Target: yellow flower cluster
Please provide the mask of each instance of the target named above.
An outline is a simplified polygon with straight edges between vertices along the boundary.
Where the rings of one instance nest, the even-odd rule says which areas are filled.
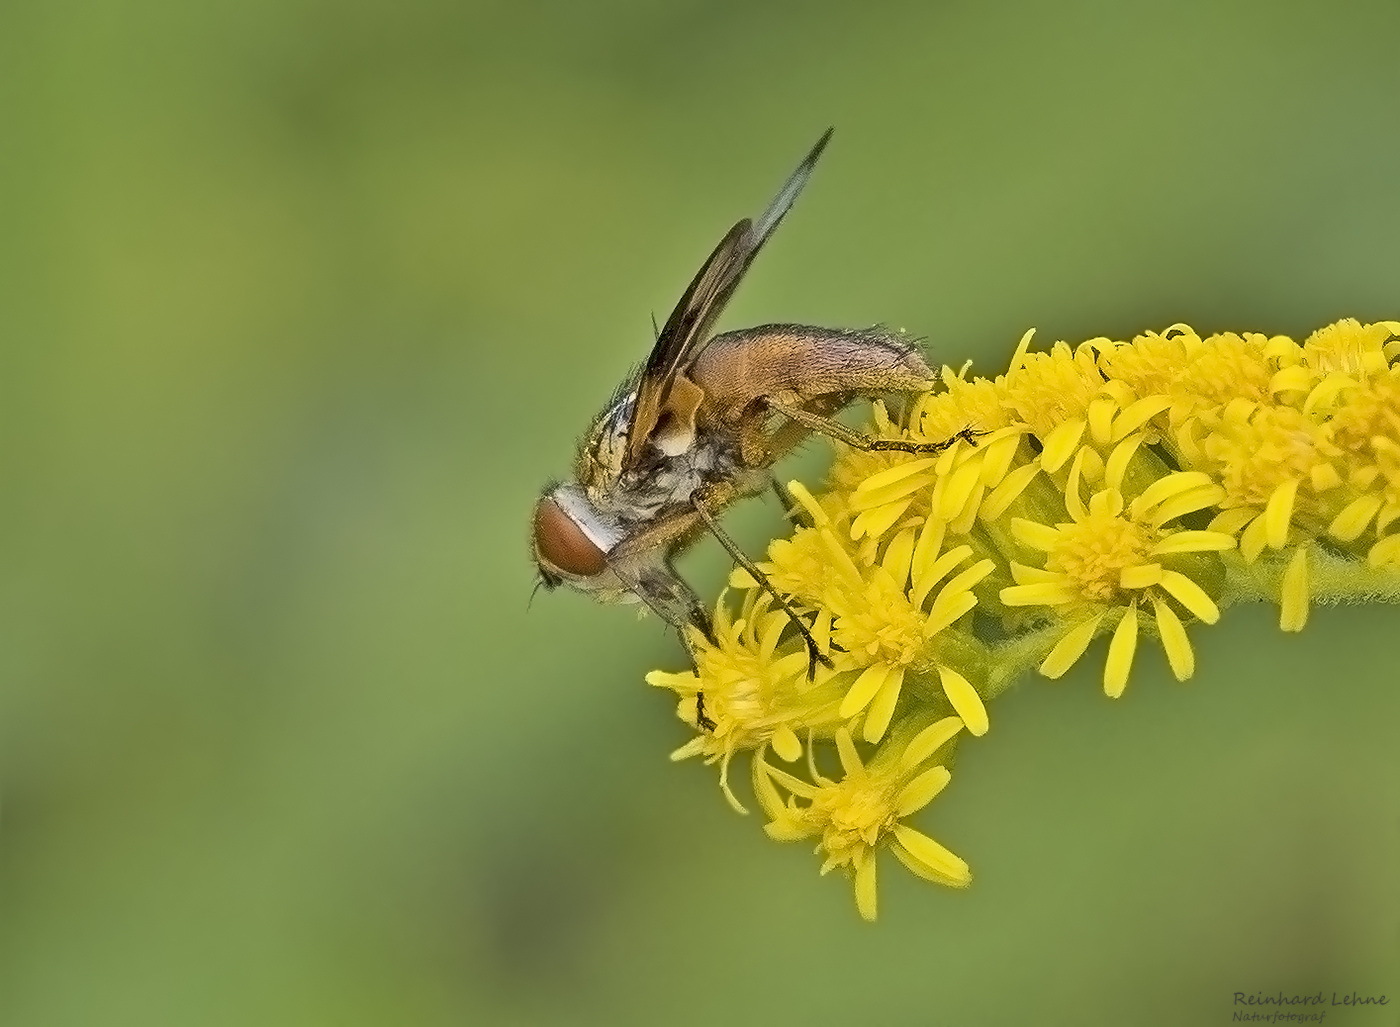
[[[1184,681],[1196,668],[1187,625],[1214,625],[1229,602],[1265,600],[1279,605],[1282,630],[1301,631],[1313,602],[1400,600],[1400,323],[1345,320],[1317,331],[1300,344],[1287,337],[1226,333],[1202,338],[1184,324],[1121,343],[1103,337],[1032,353],[1028,331],[1004,375],[989,381],[943,367],[941,389],[917,397],[897,420],[875,402],[873,435],[950,444],[935,456],[844,449],[819,494],[790,483],[799,523],[789,538],[774,540],[758,569],[801,615],[830,664],[813,667],[787,617],[749,572],[735,570],[729,586],[743,596],[736,616],[723,595],[716,606],[716,644],[694,637],[695,671],[649,674],[648,681],[680,695],[680,717],[698,732],[673,758],[697,755],[721,764],[721,786],[738,809],[726,772],[735,752],[753,751],[753,784],[774,839],[816,838],[824,872],[838,866],[852,873],[860,914],[875,918],[875,854],[884,846],[919,876],[958,887],[972,880],[966,862],[903,822],[945,787],[958,738],[988,731],[987,703],[1031,666],[1052,679],[1065,674],[1103,633],[1109,636],[1102,681],[1107,696],[1123,695],[1141,636],[1158,639],[1174,676]],[[842,774],[833,780],[818,771],[817,750],[834,744]],[[780,761],[804,767],[806,777],[770,764],[770,753]]]

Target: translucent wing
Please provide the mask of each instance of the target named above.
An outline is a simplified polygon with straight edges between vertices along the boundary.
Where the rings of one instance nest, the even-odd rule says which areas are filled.
[[[708,340],[709,331],[738,286],[750,264],[796,200],[833,133],[828,128],[757,220],[744,219],[735,224],[701,267],[662,328],[640,377],[623,465],[633,465],[656,426],[678,371],[698,354]]]

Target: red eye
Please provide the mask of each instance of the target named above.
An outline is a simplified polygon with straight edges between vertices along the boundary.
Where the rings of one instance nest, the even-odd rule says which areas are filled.
[[[541,563],[566,574],[579,577],[595,577],[607,569],[606,555],[584,532],[576,522],[552,498],[544,497],[537,503],[534,519],[534,545],[537,557]]]

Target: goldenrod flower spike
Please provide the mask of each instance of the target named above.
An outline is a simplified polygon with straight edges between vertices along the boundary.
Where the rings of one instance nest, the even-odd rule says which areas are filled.
[[[817,837],[825,871],[839,867],[851,873],[861,916],[876,916],[876,853],[884,844],[917,875],[954,886],[969,883],[967,864],[902,821],[947,786],[953,738],[988,731],[987,704],[1032,667],[1048,678],[1061,678],[1106,634],[1101,682],[1108,697],[1124,697],[1142,637],[1156,638],[1177,681],[1197,673],[1191,633],[1218,622],[1230,602],[1265,600],[1277,604],[1282,631],[1302,631],[1314,602],[1400,601],[1400,321],[1343,321],[1318,330],[1300,344],[1282,334],[1222,333],[1205,337],[1180,324],[1124,342],[1101,338],[1033,353],[1026,332],[1002,376],[989,380],[945,366],[939,389],[916,398],[899,417],[875,403],[872,430],[878,437],[953,443],[935,454],[839,451],[822,489],[789,483],[800,525],[756,563],[768,586],[785,596],[831,663],[809,679],[807,649],[755,576],[736,569],[729,582],[745,596],[736,613],[721,595],[715,614],[716,645],[694,637],[695,671],[647,677],[679,695],[678,713],[697,734],[675,753],[719,764],[721,787],[738,809],[726,772],[735,753],[754,749],[753,783],[776,840]],[[833,745],[843,772],[831,780],[818,771],[817,750]]]

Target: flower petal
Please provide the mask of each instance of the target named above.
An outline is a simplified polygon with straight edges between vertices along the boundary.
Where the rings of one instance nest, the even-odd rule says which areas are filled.
[[[875,852],[867,850],[863,858],[858,858],[856,862],[854,880],[855,899],[860,916],[869,923],[877,919],[877,889]]]
[[[899,793],[895,802],[895,815],[900,818],[906,817],[927,805],[945,787],[952,777],[950,773],[944,766],[935,766],[912,779]]]
[[[1178,681],[1185,681],[1193,675],[1195,663],[1194,653],[1183,625],[1168,603],[1160,601],[1154,595],[1153,600],[1155,618],[1159,634],[1172,671]]]
[[[764,813],[772,820],[776,820],[785,814],[787,807],[771,778],[766,772],[767,766],[761,750],[754,754],[751,764],[751,773],[753,790]]]
[[[1087,516],[1080,491],[1080,484],[1083,474],[1086,455],[1094,451],[1087,448],[1081,448],[1076,454],[1070,468],[1064,492],[1064,499],[1066,508],[1074,522],[1083,522]]]
[[[1267,542],[1266,518],[1260,513],[1252,519],[1244,528],[1240,535],[1239,550],[1246,564],[1253,564],[1262,552]]]
[[[904,676],[904,667],[898,666],[892,668],[867,711],[863,728],[863,737],[867,742],[876,743],[883,737],[892,717],[901,693]]]
[[[1002,603],[1008,606],[1048,605],[1060,605],[1069,603],[1081,598],[1079,590],[1066,585],[1059,585],[1047,583],[1009,586],[1001,590],[999,597]]]
[[[929,638],[954,623],[977,605],[977,599],[971,592],[965,591],[948,593],[946,589],[940,595],[922,629],[923,637]]]
[[[1359,497],[1338,513],[1328,528],[1328,534],[1341,541],[1349,542],[1359,538],[1369,525],[1383,504],[1383,496],[1373,493],[1368,493]]]
[[[905,825],[896,825],[890,848],[896,856],[910,871],[923,878],[957,887],[964,887],[971,883],[972,877],[968,864],[949,850],[924,834]]]
[[[647,673],[645,677],[646,683],[655,687],[668,688],[679,691],[689,690],[694,691],[699,687],[700,679],[692,670],[678,673],[655,670]]]
[[[943,718],[921,731],[913,738],[900,758],[901,767],[911,769],[930,757],[942,746],[958,734],[964,725],[959,717],[951,716]]]
[[[1299,483],[1298,479],[1291,478],[1275,488],[1268,501],[1264,513],[1266,537],[1269,547],[1273,549],[1282,548],[1286,543]]]
[[[1309,612],[1309,580],[1308,551],[1306,546],[1299,546],[1289,562],[1282,579],[1280,630],[1292,632],[1301,631],[1306,624]]]
[[[1156,563],[1124,567],[1120,573],[1120,587],[1127,590],[1144,589],[1159,583],[1163,572],[1162,566]]]
[[[851,685],[839,708],[838,716],[848,720],[866,708],[878,692],[891,672],[890,666],[882,661],[866,667]]]
[[[1012,560],[1009,565],[1013,579],[1018,585],[1041,584],[1068,584],[1069,579],[1065,572],[1027,566]]]
[[[1008,473],[985,498],[979,511],[979,516],[988,521],[993,521],[1001,517],[1041,470],[1039,464],[1033,462],[1016,468]]]
[[[912,503],[912,498],[907,497],[886,505],[863,511],[853,519],[850,529],[850,536],[854,541],[866,536],[877,538],[895,524]]]
[[[1217,484],[1210,476],[1202,472],[1175,472],[1152,483],[1132,503],[1129,509],[1130,515],[1134,520],[1144,519],[1147,511],[1172,497],[1193,489]]]
[[[902,462],[872,475],[861,482],[852,495],[850,505],[853,510],[867,509],[901,498],[924,485],[925,481],[919,478],[920,473],[932,467],[937,461],[937,457],[923,457]]]
[[[979,483],[981,472],[980,462],[970,461],[961,465],[945,480],[946,484],[941,496],[937,514],[942,519],[951,520],[962,511],[974,489]]]
[[[1116,445],[1105,466],[1105,484],[1110,488],[1121,491],[1125,474],[1129,463],[1144,439],[1142,433],[1130,434]]]
[[[1043,446],[1040,461],[1042,466],[1047,472],[1054,473],[1076,452],[1086,427],[1086,421],[1082,419],[1070,419],[1059,424],[1042,440]]]
[[[1215,624],[1219,619],[1219,608],[1200,586],[1180,572],[1164,570],[1159,584],[1163,588],[1200,620],[1208,624]]]
[[[1368,550],[1367,561],[1368,568],[1376,569],[1391,563],[1400,563],[1400,533],[1384,538]]]
[[[1168,395],[1156,395],[1146,397],[1131,404],[1120,413],[1113,423],[1113,435],[1115,439],[1123,439],[1131,433],[1140,428],[1158,414],[1170,408],[1173,401]]]
[[[1059,640],[1041,664],[1039,668],[1040,673],[1051,679],[1059,679],[1081,657],[1095,636],[1098,628],[1106,615],[1107,610],[1075,626]]]
[[[864,766],[856,749],[848,729],[844,727],[836,729],[834,739],[841,764],[846,776],[851,777],[856,776],[864,772]]]
[[[938,670],[943,691],[971,734],[975,736],[982,736],[987,732],[989,725],[988,715],[982,699],[970,682],[958,672],[949,667],[939,665]]]
[[[770,741],[775,754],[785,761],[790,763],[795,761],[802,755],[803,749],[802,744],[795,733],[789,725],[781,724],[774,732]]]
[[[961,591],[970,590],[994,571],[996,566],[993,560],[986,558],[965,569],[950,579],[940,592],[934,604],[935,611],[945,600],[945,596],[950,596]]]
[[[1106,446],[1111,440],[1113,419],[1119,408],[1117,401],[1108,395],[1094,399],[1087,408],[1089,432],[1096,446]]]
[[[1185,490],[1171,496],[1158,505],[1152,515],[1150,522],[1154,527],[1158,527],[1180,517],[1218,504],[1226,498],[1226,492],[1220,485],[1210,484],[1196,488]]]
[[[1220,531],[1200,530],[1178,530],[1165,535],[1149,550],[1150,555],[1157,556],[1182,553],[1206,551],[1223,551],[1235,549],[1237,542],[1233,536]]]
[[[916,536],[913,527],[908,527],[897,533],[887,546],[881,565],[890,575],[898,587],[903,590],[909,578]]]
[[[763,826],[765,834],[774,841],[796,841],[808,837],[814,832],[801,821],[790,815],[781,815]]]
[[[1061,544],[1062,536],[1060,529],[1023,518],[1012,518],[1010,525],[1011,534],[1017,540],[1035,549],[1045,552],[1051,552]]]
[[[1110,698],[1119,698],[1124,691],[1134,657],[1138,635],[1138,616],[1136,602],[1127,611],[1115,629],[1110,645],[1104,673],[1104,691]]]

